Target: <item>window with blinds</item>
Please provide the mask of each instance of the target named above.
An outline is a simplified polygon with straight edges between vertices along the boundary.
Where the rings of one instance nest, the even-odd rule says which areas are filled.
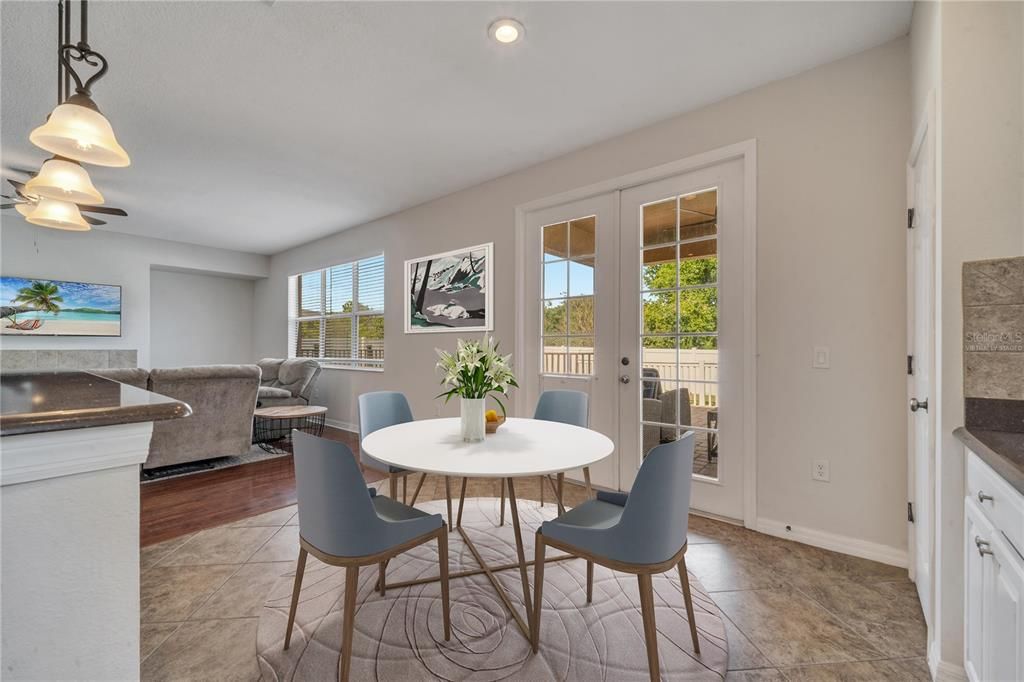
[[[316,359],[326,366],[367,369],[384,369],[384,255],[379,255],[289,277],[289,357],[307,357]]]

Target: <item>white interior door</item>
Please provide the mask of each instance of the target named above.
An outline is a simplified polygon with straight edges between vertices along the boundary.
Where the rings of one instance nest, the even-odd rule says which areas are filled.
[[[525,226],[524,291],[524,313],[522,339],[526,367],[518,368],[523,416],[531,416],[539,394],[547,389],[569,389],[587,392],[590,397],[590,426],[616,441],[618,425],[617,354],[618,248],[617,192],[602,195],[526,214]],[[617,455],[591,467],[592,483],[613,490],[619,488]],[[568,472],[569,478],[582,479],[582,472]]]
[[[908,172],[908,188],[910,209],[908,243],[908,400],[916,400],[919,404],[930,399],[933,393],[935,327],[933,294],[935,285],[934,258],[934,150],[932,130],[926,119],[912,151]],[[933,547],[935,422],[934,409],[920,408],[908,413],[908,483],[913,522],[908,517],[909,543],[911,550],[911,578],[915,581],[926,622],[931,623]]]
[[[645,455],[655,445],[675,440],[688,430],[696,431],[692,508],[725,517],[744,519],[744,401],[745,351],[744,207],[744,162],[737,159],[624,190],[620,196],[619,375],[620,426],[618,443],[620,488],[628,490]]]

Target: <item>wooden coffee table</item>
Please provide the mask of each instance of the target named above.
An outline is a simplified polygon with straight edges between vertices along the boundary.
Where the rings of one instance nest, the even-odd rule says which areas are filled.
[[[254,443],[258,444],[265,451],[277,454],[292,453],[292,431],[295,429],[318,436],[323,435],[327,408],[320,406],[297,405],[257,408],[254,413]]]

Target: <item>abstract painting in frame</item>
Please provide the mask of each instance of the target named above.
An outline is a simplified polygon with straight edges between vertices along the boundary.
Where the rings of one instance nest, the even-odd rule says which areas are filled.
[[[405,261],[405,333],[458,332],[491,331],[493,327],[492,311],[493,243],[489,243]]]
[[[8,276],[2,276],[0,281],[0,332],[4,335],[43,336],[92,336],[119,337],[121,333],[121,286],[113,285]]]

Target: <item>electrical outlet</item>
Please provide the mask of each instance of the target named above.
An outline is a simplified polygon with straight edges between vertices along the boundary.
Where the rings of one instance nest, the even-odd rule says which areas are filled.
[[[814,349],[812,364],[812,368],[819,369],[826,369],[830,368],[830,348],[827,346],[816,346]]]
[[[825,482],[829,482],[830,478],[829,467],[829,460],[816,460],[813,462],[812,475],[812,479],[815,480]]]

